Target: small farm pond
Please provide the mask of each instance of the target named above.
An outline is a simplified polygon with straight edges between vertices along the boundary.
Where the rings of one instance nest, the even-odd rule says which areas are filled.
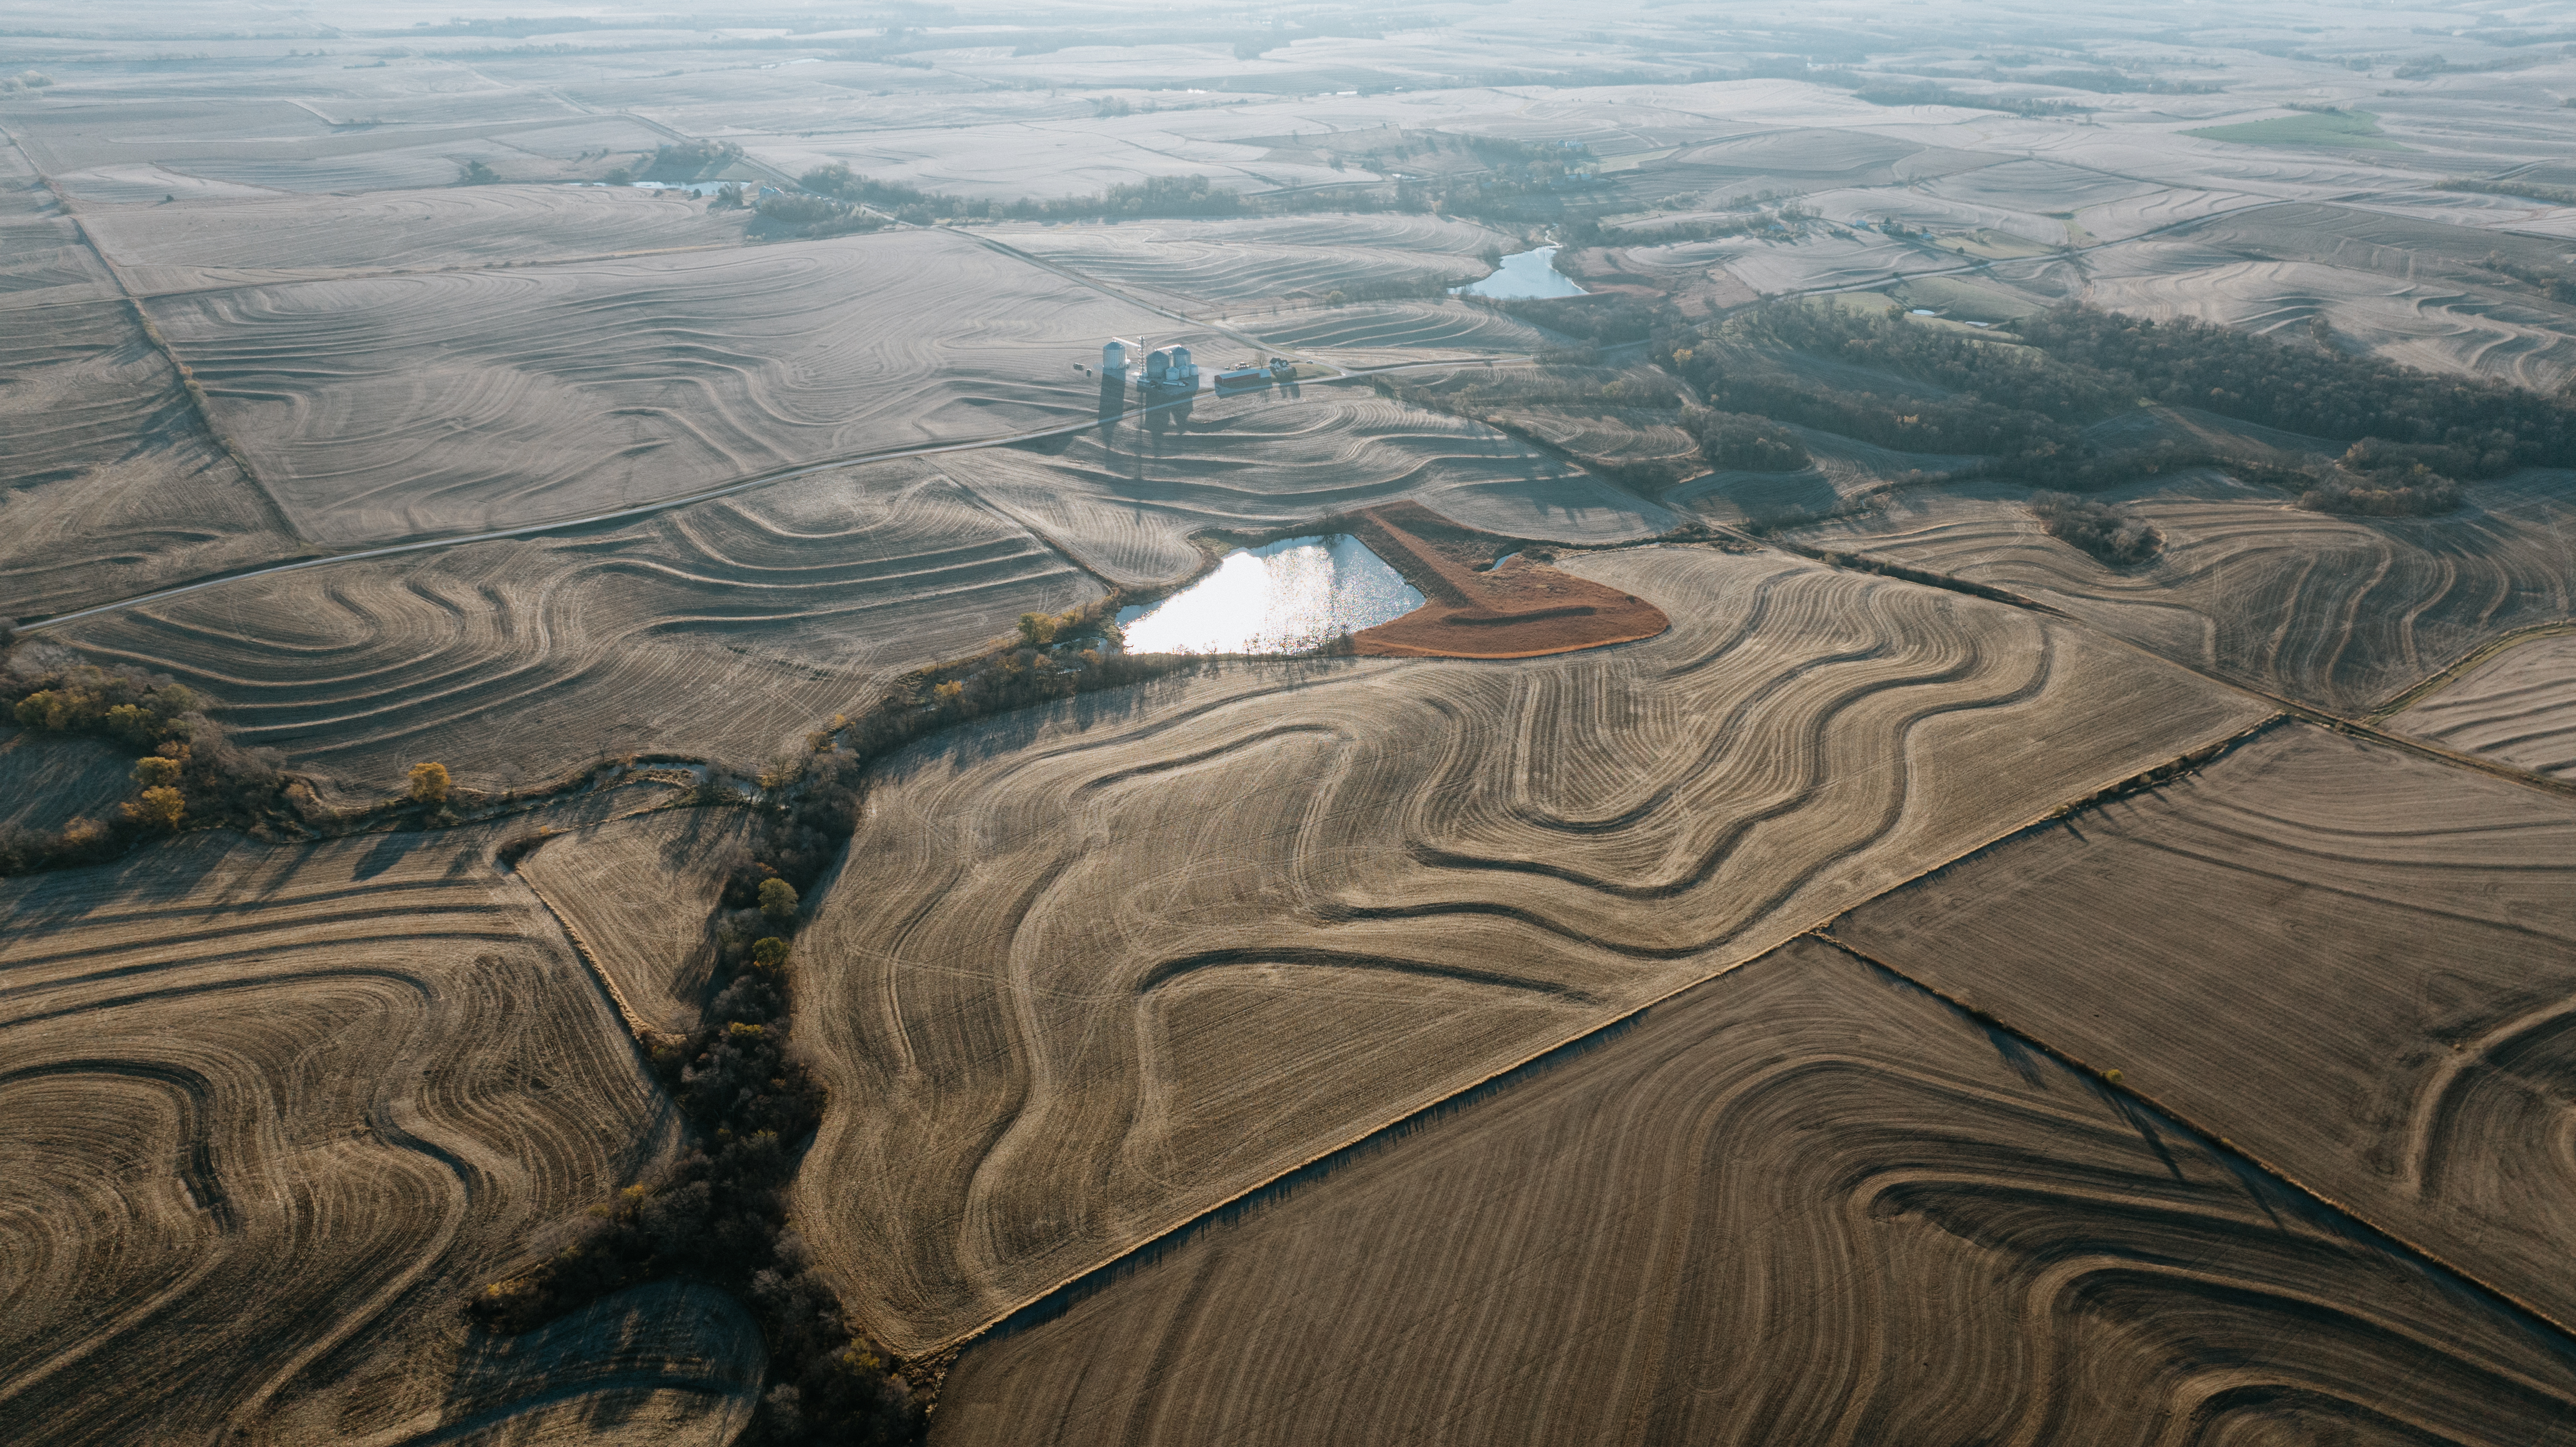
[[[1473,295],[1503,299],[1542,299],[1586,294],[1582,288],[1553,268],[1552,261],[1559,248],[1552,245],[1503,257],[1499,268],[1493,275],[1467,286],[1453,289],[1453,294]]]
[[[1228,554],[1214,571],[1192,586],[1159,602],[1122,609],[1119,616],[1129,652],[1285,653],[1314,648],[1343,633],[1354,632],[1397,618],[1423,605],[1423,596],[1354,536],[1334,535],[1292,538]]]

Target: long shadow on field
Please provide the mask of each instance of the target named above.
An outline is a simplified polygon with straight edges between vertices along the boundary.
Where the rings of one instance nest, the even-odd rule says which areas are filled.
[[[376,842],[352,867],[352,879],[361,881],[374,879],[401,863],[411,852],[432,837],[427,831],[398,828],[378,836]]]
[[[1096,727],[1121,725],[1158,711],[1190,685],[1188,680],[1236,670],[1254,670],[1290,688],[1334,678],[1354,665],[1353,660],[1337,658],[1286,658],[1275,660],[1214,660],[1157,678],[1036,706],[1017,708],[938,735],[918,746],[928,754],[950,757],[962,767],[1018,752],[1038,743],[1045,731],[1063,721],[1076,733],[1088,733]]]

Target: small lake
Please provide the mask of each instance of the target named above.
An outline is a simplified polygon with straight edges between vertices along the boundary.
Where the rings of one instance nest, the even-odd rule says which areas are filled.
[[[1345,632],[1355,632],[1397,618],[1423,605],[1423,596],[1354,536],[1334,535],[1292,538],[1226,555],[1214,571],[1189,588],[1159,602],[1122,609],[1118,617],[1129,652],[1286,653],[1314,648]]]
[[[624,188],[643,190],[650,192],[681,191],[696,197],[712,196],[724,186],[730,184],[745,184],[747,190],[757,190],[756,183],[738,183],[722,181],[699,181],[679,183],[652,181],[627,182]],[[609,186],[607,182],[576,182],[575,185],[600,187]]]
[[[1559,248],[1552,245],[1503,257],[1498,270],[1493,275],[1470,285],[1453,289],[1453,294],[1473,295],[1503,299],[1544,299],[1588,294],[1571,280],[1553,268],[1552,261]]]

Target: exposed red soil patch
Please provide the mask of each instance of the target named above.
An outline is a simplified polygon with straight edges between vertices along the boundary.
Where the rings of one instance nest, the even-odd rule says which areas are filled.
[[[1372,656],[1426,656],[1495,659],[1536,657],[1652,637],[1671,626],[1663,611],[1635,596],[1522,557],[1486,569],[1502,540],[1451,523],[1419,504],[1407,501],[1361,510],[1345,526],[1425,595],[1426,605],[1395,620],[1352,635],[1355,653]]]

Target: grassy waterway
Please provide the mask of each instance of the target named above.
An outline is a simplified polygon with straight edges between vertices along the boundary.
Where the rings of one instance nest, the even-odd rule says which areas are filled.
[[[1130,652],[1285,653],[1315,648],[1335,637],[1395,619],[1423,605],[1424,597],[1373,551],[1348,534],[1291,538],[1228,554],[1214,571],[1187,589],[1158,602],[1121,609],[1119,620]]]

